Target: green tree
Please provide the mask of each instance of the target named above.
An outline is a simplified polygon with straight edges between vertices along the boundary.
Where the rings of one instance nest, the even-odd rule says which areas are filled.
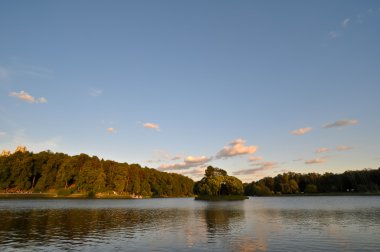
[[[243,183],[238,179],[236,177],[228,176],[226,171],[221,169],[210,166],[209,165],[205,171],[205,177],[200,181],[195,184],[194,188],[194,192],[199,195],[215,196],[224,195],[242,195],[244,192]]]

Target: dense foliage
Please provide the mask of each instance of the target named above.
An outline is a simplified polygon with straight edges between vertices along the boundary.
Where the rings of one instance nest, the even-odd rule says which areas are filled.
[[[221,169],[212,167],[213,166],[208,166],[205,172],[205,176],[202,180],[195,183],[194,189],[194,193],[198,195],[214,196],[237,195],[242,195],[244,191],[243,190],[243,184],[240,180],[235,177],[227,175],[227,172]]]
[[[76,156],[70,156],[60,153],[53,153],[48,151],[35,154],[27,151],[17,151],[13,154],[9,155],[0,156],[0,190],[9,192],[26,191],[42,192],[55,190],[62,194],[68,194],[76,192],[93,194],[100,192],[110,193],[120,195],[133,195],[157,197],[188,196],[192,195],[194,182],[189,178],[181,175],[161,172],[154,169],[144,168],[137,164],[118,163],[113,161],[100,160],[95,156],[91,157],[85,154],[81,154]]]
[[[250,196],[254,195],[263,196],[277,194],[317,193],[332,193],[355,192],[380,192],[380,167],[376,170],[347,171],[342,174],[325,173],[323,175],[315,173],[303,174],[289,172],[289,173],[280,174],[273,178],[271,177],[266,177],[256,182],[249,183],[244,185],[245,194]]]

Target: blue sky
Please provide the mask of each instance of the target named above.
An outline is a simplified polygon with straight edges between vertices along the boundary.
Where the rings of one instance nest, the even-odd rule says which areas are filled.
[[[121,162],[136,163],[165,171],[181,173],[196,179],[202,177],[205,166],[212,165],[222,168],[246,182],[288,171],[307,173],[339,172],[380,167],[380,3],[375,1],[87,1],[0,1],[0,149],[14,150],[17,145],[26,145],[33,153],[45,150],[73,154],[85,153]]]

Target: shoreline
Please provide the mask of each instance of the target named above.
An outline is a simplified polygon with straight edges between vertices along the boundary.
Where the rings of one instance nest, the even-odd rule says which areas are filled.
[[[128,195],[114,195],[100,194],[93,196],[92,197],[87,194],[80,193],[76,193],[68,195],[60,195],[56,193],[32,193],[27,192],[23,193],[0,193],[0,199],[129,199],[133,200],[144,199],[154,199],[177,198],[193,198],[193,196],[166,197],[148,197]]]
[[[321,196],[329,197],[352,196],[380,196],[380,191],[375,193],[331,193],[297,194],[269,195],[265,196],[260,196],[256,195],[252,196],[244,196],[238,197],[239,199],[232,197],[222,198],[190,196],[172,197],[134,197],[130,195],[106,195],[102,194],[90,197],[86,194],[77,193],[69,195],[59,195],[56,193],[0,193],[0,199],[132,199],[130,200],[139,199],[154,199],[177,198],[193,198],[197,200],[216,201],[225,200],[229,201],[246,199],[250,198],[273,197],[323,197]]]
[[[330,197],[337,196],[380,196],[380,192],[370,192],[364,193],[366,192],[361,193],[359,192],[343,192],[341,193],[306,193],[300,194],[302,193],[296,194],[283,194],[263,195],[251,195],[248,197],[306,197],[325,196],[332,196]]]

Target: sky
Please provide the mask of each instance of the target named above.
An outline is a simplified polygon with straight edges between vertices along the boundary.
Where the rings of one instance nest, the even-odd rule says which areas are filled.
[[[82,153],[120,162],[135,163],[164,171],[183,174],[197,180],[203,176],[205,167],[209,165],[218,167],[246,182],[287,172],[308,173],[342,172],[367,168],[378,169],[380,163],[380,1],[294,1],[143,1],[16,1],[0,0],[0,150],[13,150],[19,145],[24,145],[34,153],[47,150],[75,155]]]

